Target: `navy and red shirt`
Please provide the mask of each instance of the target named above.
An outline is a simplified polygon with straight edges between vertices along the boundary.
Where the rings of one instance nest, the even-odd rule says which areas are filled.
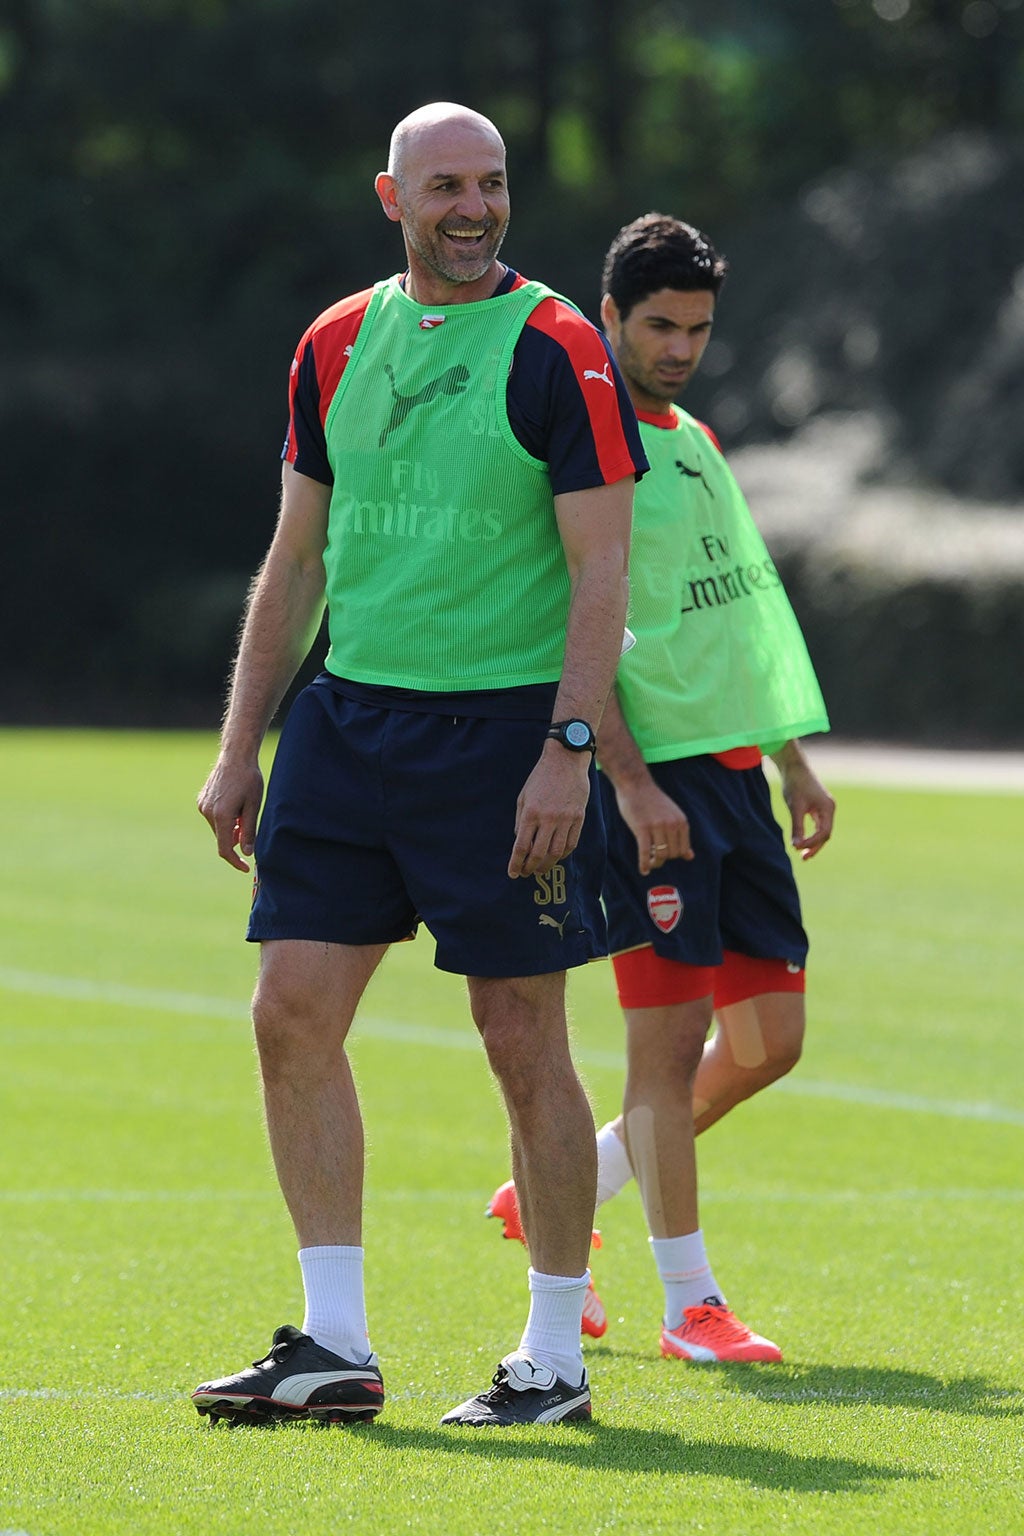
[[[510,426],[524,450],[547,465],[554,496],[612,483],[631,475],[638,479],[648,469],[631,402],[605,337],[584,317],[564,300],[553,297],[542,300],[528,318],[515,348],[506,394]],[[281,457],[302,474],[326,485],[333,485],[324,429],[327,414],[373,292],[369,288],[339,301],[320,316],[303,336],[291,368],[288,431]],[[501,294],[522,286],[524,278],[509,268],[495,292]]]
[[[594,488],[632,476],[638,480],[648,469],[633,406],[605,337],[566,301],[553,297],[542,300],[529,316],[514,350],[506,397],[510,426],[526,452],[547,465],[553,495]],[[344,298],[323,312],[303,335],[291,367],[289,390],[289,425],[281,457],[303,475],[329,486],[334,484],[324,429],[328,412],[372,296],[372,287]],[[354,699],[398,708],[514,718],[549,718],[557,686],[552,683],[447,696],[357,683],[325,673],[318,681]],[[500,295],[522,285],[525,280],[509,267],[495,292]]]

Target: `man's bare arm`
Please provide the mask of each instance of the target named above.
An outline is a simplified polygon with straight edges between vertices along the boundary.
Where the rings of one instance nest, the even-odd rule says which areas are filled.
[[[639,872],[643,876],[672,858],[692,859],[688,820],[683,810],[655,781],[627,725],[617,694],[613,691],[607,703],[598,737],[598,756],[602,770],[613,785],[619,810],[636,839]]]
[[[597,730],[610,690],[622,642],[628,596],[628,560],[634,480],[630,477],[610,485],[555,496],[555,509],[572,587],[563,670],[555,705],[554,719],[583,718]],[[508,871],[512,878],[545,872],[571,853],[579,840],[589,795],[590,753],[574,754],[554,740],[547,742],[520,795],[517,807],[516,834]]]
[[[262,740],[285,693],[312,642],[323,611],[325,578],[322,555],[326,540],[330,488],[283,465],[281,512],[269,552],[250,590],[244,625],[232,676],[218,759],[198,798],[198,808],[213,828],[220,856],[237,869],[248,872],[249,866],[235,849],[247,857],[252,851],[264,786],[257,756]]]
[[[794,848],[800,850],[803,861],[814,857],[831,837],[835,813],[835,801],[813,771],[798,740],[792,739],[770,755],[780,771],[782,794],[791,816],[791,841]],[[807,834],[806,825],[809,817],[813,830]]]

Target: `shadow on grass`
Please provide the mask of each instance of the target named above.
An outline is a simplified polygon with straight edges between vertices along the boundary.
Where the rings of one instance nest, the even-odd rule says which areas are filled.
[[[661,1431],[613,1428],[599,1423],[566,1425],[552,1432],[457,1428],[432,1430],[403,1428],[377,1422],[368,1432],[378,1444],[395,1451],[420,1451],[482,1457],[492,1464],[497,1460],[564,1462],[580,1472],[613,1470],[683,1478],[698,1476],[726,1477],[758,1488],[799,1492],[860,1492],[893,1481],[930,1481],[930,1475],[911,1472],[905,1468],[839,1457],[805,1456],[755,1445],[694,1439]]]
[[[855,1407],[870,1405],[919,1408],[937,1412],[997,1419],[1024,1418],[1024,1396],[1020,1391],[1002,1387],[979,1375],[945,1379],[922,1372],[874,1367],[815,1365],[787,1365],[764,1367],[734,1363],[713,1366],[715,1377],[734,1390],[767,1402],[803,1404],[818,1402]]]

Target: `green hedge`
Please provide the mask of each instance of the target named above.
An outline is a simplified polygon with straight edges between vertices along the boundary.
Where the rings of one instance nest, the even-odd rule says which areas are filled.
[[[1024,746],[1024,580],[1016,573],[964,580],[916,578],[898,586],[879,568],[823,557],[812,549],[781,555],[777,563],[802,626],[825,694],[834,732],[845,737],[952,746]]]

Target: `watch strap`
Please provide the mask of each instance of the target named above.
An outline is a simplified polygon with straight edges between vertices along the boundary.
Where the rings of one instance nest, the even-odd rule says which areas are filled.
[[[547,738],[559,740],[564,747],[573,752],[596,752],[596,736],[589,722],[576,717],[565,720],[553,722],[546,733]]]

